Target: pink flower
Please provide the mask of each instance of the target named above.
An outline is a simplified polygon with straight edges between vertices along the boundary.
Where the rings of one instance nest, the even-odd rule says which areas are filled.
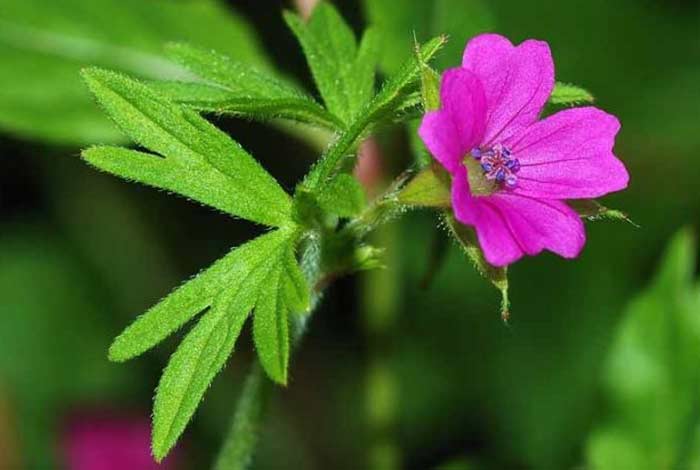
[[[65,429],[62,445],[65,458],[65,468],[72,470],[170,470],[176,469],[179,452],[175,452],[160,464],[155,463],[150,451],[150,421],[145,417],[126,415],[114,415],[97,412],[87,412],[71,418]]]
[[[452,176],[452,204],[455,216],[461,223],[473,226],[486,259],[495,266],[505,266],[526,255],[535,255],[546,249],[567,258],[577,257],[585,243],[584,227],[578,214],[566,204],[564,200],[593,198],[626,188],[629,177],[624,165],[613,153],[614,139],[620,127],[618,119],[592,106],[565,110],[541,120],[539,116],[554,87],[554,67],[548,43],[529,39],[516,47],[506,38],[491,33],[473,38],[465,49],[462,67],[446,71],[441,82],[441,110],[425,114],[419,133],[430,151]]]

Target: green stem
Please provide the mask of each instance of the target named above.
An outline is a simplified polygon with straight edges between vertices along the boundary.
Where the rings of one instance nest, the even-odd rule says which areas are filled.
[[[259,432],[272,388],[272,382],[264,376],[257,361],[255,361],[247,377],[240,397],[237,403],[236,412],[232,421],[230,429],[214,466],[214,470],[243,470],[249,467],[258,440]]]
[[[419,78],[424,64],[428,62],[442,47],[446,42],[446,37],[440,36],[423,45],[417,52],[417,57],[409,59],[395,76],[385,83],[380,92],[372,99],[358,119],[343,132],[329,148],[325,155],[309,173],[302,184],[312,192],[322,191],[323,186],[327,181],[337,170],[341,160],[347,156],[354,155],[354,150],[375,124],[379,123],[395,110],[395,105],[407,88]]]
[[[244,470],[249,468],[258,441],[259,433],[268,403],[274,389],[274,385],[263,373],[259,363],[256,359],[247,377],[228,432],[214,466],[213,470]],[[310,238],[304,242],[303,253],[301,260],[301,267],[311,286],[321,275],[319,270],[320,254],[317,240]],[[300,341],[305,331],[306,324],[319,302],[321,293],[315,290],[312,294],[310,313],[302,316],[296,316],[291,345],[296,346]]]
[[[372,338],[371,361],[367,382],[368,426],[377,438],[371,449],[371,469],[392,470],[400,467],[399,453],[391,438],[395,412],[392,407],[397,403],[394,397],[395,379],[382,348],[387,342],[396,311],[395,296],[386,293],[396,289],[396,280],[389,270],[375,270],[366,277],[368,283],[365,297],[367,334]],[[248,468],[254,452],[267,403],[274,387],[265,376],[256,360],[246,380],[231,425],[213,470],[236,470]],[[295,316],[292,345],[298,345],[304,334],[306,327],[322,296],[324,287],[328,284],[322,279],[334,279],[340,274],[348,274],[343,270],[339,273],[323,271],[319,234],[311,234],[302,244],[301,268],[311,286],[317,286],[312,293],[310,313]],[[347,225],[341,232],[327,236],[350,237],[359,240],[393,218],[400,207],[395,196],[396,188],[403,180],[399,179],[358,217]],[[392,250],[398,238],[395,227],[386,226],[378,234],[378,241],[389,248],[387,254],[392,265],[396,264]]]

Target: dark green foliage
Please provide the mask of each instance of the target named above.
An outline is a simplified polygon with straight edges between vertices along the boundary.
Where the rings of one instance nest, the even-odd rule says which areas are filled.
[[[266,69],[269,65],[250,26],[217,0],[88,0],[63,0],[59,2],[34,0],[4,0],[0,5],[0,126],[11,133],[61,144],[112,143],[125,140],[93,105],[89,94],[81,82],[78,71],[84,66],[95,65],[125,72],[143,78],[169,80],[188,77],[186,71],[162,55],[163,44],[168,41],[187,41],[205,47],[215,48],[245,63]]]
[[[693,232],[684,229],[674,237],[649,288],[632,301],[625,311],[621,326],[607,358],[603,384],[608,408],[604,421],[589,438],[587,451],[589,464],[595,469],[646,468],[696,468],[700,463],[700,374],[697,367],[700,362],[700,286],[693,279],[697,251]]]

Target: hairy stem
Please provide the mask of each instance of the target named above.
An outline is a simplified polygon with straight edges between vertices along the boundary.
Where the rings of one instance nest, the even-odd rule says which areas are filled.
[[[258,440],[259,432],[265,412],[273,383],[264,376],[257,361],[255,361],[247,377],[240,397],[236,406],[236,411],[232,421],[230,430],[224,441],[222,448],[213,468],[217,470],[243,470],[249,467]]]
[[[371,357],[367,380],[367,412],[370,434],[377,437],[370,451],[370,468],[388,470],[401,467],[398,449],[391,439],[395,413],[395,379],[382,345],[387,344],[396,311],[395,295],[386,293],[396,289],[395,274],[387,270],[377,270],[367,274],[365,294],[365,316],[366,330],[371,343]],[[273,391],[273,384],[265,377],[256,361],[247,378],[229,431],[215,465],[214,470],[246,469],[251,462],[267,403]],[[308,322],[319,304],[325,288],[333,280],[350,272],[341,267],[336,271],[324,270],[322,265],[321,244],[321,234],[312,232],[302,241],[300,265],[309,284],[313,288],[309,313],[293,316],[292,346],[296,347],[303,337]],[[325,235],[343,238],[350,237],[358,242],[393,218],[401,209],[395,194],[405,178],[400,177],[361,214],[337,233]],[[378,241],[384,246],[393,247],[398,236],[394,227],[387,226],[378,231]],[[391,258],[390,264],[394,266],[396,260]],[[393,257],[393,252],[389,252],[389,257]]]

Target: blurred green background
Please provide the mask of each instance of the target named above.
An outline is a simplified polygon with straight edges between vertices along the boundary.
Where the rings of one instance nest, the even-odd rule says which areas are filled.
[[[582,256],[572,263],[548,254],[518,263],[510,270],[512,317],[508,328],[499,319],[497,294],[453,245],[429,289],[421,288],[437,230],[434,214],[412,213],[377,236],[389,246],[386,270],[339,282],[330,289],[292,363],[290,387],[275,393],[253,469],[362,469],[372,465],[408,469],[550,468],[671,469],[700,468],[700,286],[696,280],[695,231],[700,215],[700,3],[692,0],[549,1],[492,0],[342,0],[335,3],[358,32],[368,23],[379,25],[385,33],[382,72],[389,73],[411,52],[414,31],[419,40],[446,31],[452,42],[436,61],[440,69],[458,65],[466,39],[482,31],[496,31],[516,42],[533,37],[550,42],[559,80],[591,89],[599,105],[624,123],[615,150],[632,174],[630,189],[606,199],[606,205],[627,211],[641,227],[609,222],[588,223],[588,244]],[[88,96],[76,71],[92,63],[146,78],[168,78],[180,72],[158,56],[165,41],[185,40],[294,77],[314,90],[302,55],[279,15],[294,2],[181,0],[0,0],[0,468],[63,468],[66,421],[90,412],[148,417],[157,378],[175,343],[171,341],[129,364],[108,364],[105,353],[112,338],[138,315],[181,282],[260,230],[165,193],[123,182],[90,169],[78,157],[81,146],[122,139]],[[249,338],[244,338],[225,372],[216,380],[181,444],[180,468],[207,468],[216,453],[253,354]],[[274,126],[214,118],[290,190],[316,157],[314,147]],[[412,161],[408,131],[395,129],[378,136],[387,178]]]

